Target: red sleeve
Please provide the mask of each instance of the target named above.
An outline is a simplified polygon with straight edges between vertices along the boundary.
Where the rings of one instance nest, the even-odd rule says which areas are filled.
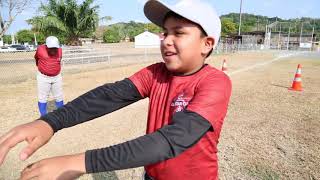
[[[34,56],[36,63],[37,67],[38,66],[39,54],[39,50],[40,46],[39,46],[36,51],[35,55]]]
[[[62,57],[62,48],[58,48],[58,54],[60,61]]]
[[[130,77],[129,78],[134,84],[138,90],[140,94],[143,98],[148,97],[149,97],[152,85],[154,73],[154,71],[156,64],[153,64],[139,71]]]
[[[195,91],[196,91],[194,96],[187,107],[186,109],[197,113],[206,119],[210,122],[214,129],[220,130],[224,119],[226,115],[227,111],[228,104],[231,93],[231,82],[228,76],[222,73],[214,74],[210,75],[206,78],[201,81]]]

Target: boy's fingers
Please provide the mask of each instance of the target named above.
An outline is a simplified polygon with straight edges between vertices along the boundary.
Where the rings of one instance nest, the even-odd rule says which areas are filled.
[[[13,131],[11,131],[7,133],[0,137],[0,148],[1,146],[1,145],[7,138],[13,134]]]
[[[30,167],[26,167],[21,173],[21,177],[20,178],[21,180],[25,180],[38,179],[39,177],[40,169],[39,167],[35,167],[35,165],[34,165]]]
[[[30,142],[29,143],[27,147],[22,150],[20,154],[20,158],[21,160],[25,160],[29,157],[37,150],[42,146],[40,145],[42,145],[38,139],[39,138],[36,138]]]
[[[12,148],[17,144],[20,142],[24,141],[24,137],[18,134],[12,133],[12,134],[6,137],[0,145],[0,166],[3,162],[5,157],[11,148]]]
[[[29,165],[25,167],[21,173],[22,174],[28,171],[34,170],[36,168],[40,167],[40,163],[38,162],[30,164]]]

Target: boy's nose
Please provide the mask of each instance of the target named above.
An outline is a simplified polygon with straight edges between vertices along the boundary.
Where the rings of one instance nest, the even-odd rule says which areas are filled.
[[[168,35],[166,36],[164,36],[161,41],[162,44],[165,45],[172,45],[173,43],[173,41],[172,36]]]

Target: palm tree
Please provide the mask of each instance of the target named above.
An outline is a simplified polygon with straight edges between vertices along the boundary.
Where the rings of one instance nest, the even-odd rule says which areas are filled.
[[[57,35],[63,39],[65,39],[66,44],[71,45],[82,45],[78,38],[85,37],[91,37],[95,31],[98,26],[99,20],[98,12],[99,6],[91,6],[94,0],[84,0],[79,6],[76,2],[76,0],[49,0],[49,3],[46,5],[42,3],[39,9],[43,16],[37,16],[27,21],[32,25],[34,30],[44,33],[46,35]]]

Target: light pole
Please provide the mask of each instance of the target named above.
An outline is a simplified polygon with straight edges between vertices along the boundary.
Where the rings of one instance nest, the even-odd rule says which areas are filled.
[[[281,50],[281,41],[280,43],[281,39],[281,23],[279,23],[280,25],[279,33],[278,38],[278,50]]]
[[[300,34],[299,45],[300,47],[301,45],[302,40],[303,26],[303,21],[301,24]]]
[[[314,26],[313,26],[311,40],[311,44],[310,51],[312,51],[313,45],[314,31]]]
[[[241,29],[241,23],[242,9],[242,0],[240,0],[240,9],[239,18],[239,22],[238,37],[238,47],[237,48],[239,52],[240,41]]]
[[[242,0],[240,0],[240,8],[239,21],[239,25],[238,34],[240,37],[241,33],[241,23],[242,9]]]
[[[38,46],[36,35],[34,32],[34,42],[35,46]]]
[[[287,40],[287,50],[289,50],[290,38],[291,29],[291,25],[290,24],[289,29]]]

